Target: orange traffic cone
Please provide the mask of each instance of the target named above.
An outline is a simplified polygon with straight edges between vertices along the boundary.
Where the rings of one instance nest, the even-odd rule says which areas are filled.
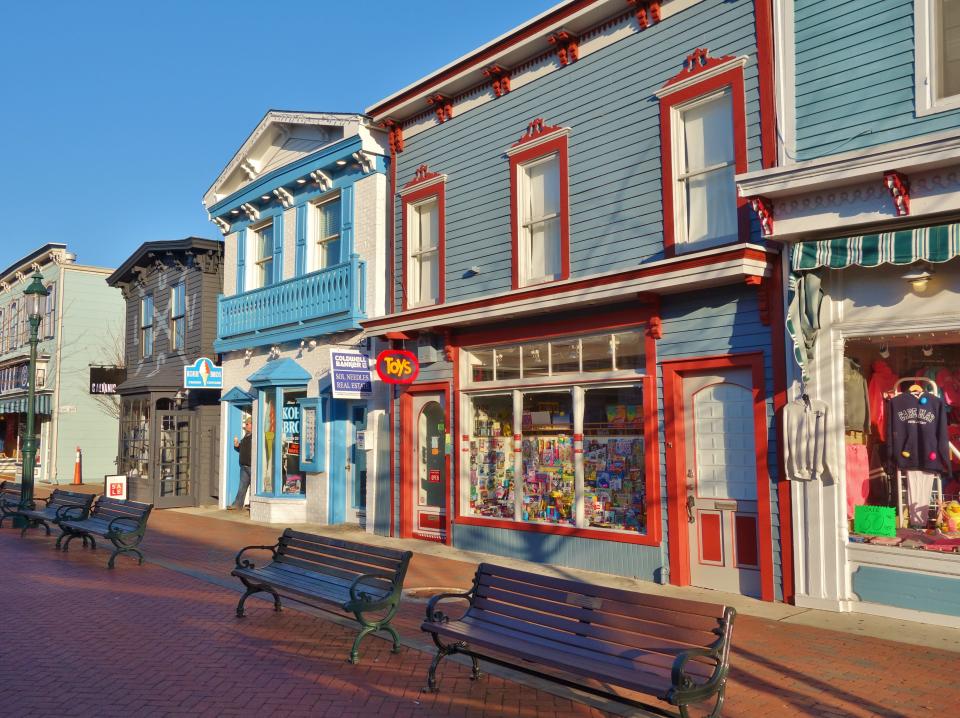
[[[78,445],[76,449],[76,454],[74,474],[73,485],[82,485],[82,453],[80,448]]]

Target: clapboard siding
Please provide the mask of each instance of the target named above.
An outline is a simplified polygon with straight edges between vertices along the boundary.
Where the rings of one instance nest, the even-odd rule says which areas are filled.
[[[769,328],[761,323],[756,292],[736,287],[723,287],[717,289],[672,297],[662,305],[663,338],[657,344],[657,361],[752,352],[762,352],[766,397],[773,397],[774,378]],[[781,563],[778,504],[776,481],[779,474],[776,431],[772,400],[767,399],[768,470],[771,478],[771,512],[773,531],[773,555],[776,598],[782,601]],[[663,515],[663,531],[666,536],[666,464],[662,372],[658,372],[657,382],[661,488]]]
[[[397,156],[398,185],[402,187],[421,164],[446,175],[446,300],[457,301],[511,289],[510,183],[506,150],[519,139],[531,120],[540,116],[548,123],[572,128],[569,143],[571,277],[630,267],[663,257],[659,103],[653,93],[681,69],[685,57],[695,48],[707,46],[713,56],[747,55],[751,58],[745,69],[748,158],[750,169],[760,168],[759,94],[757,76],[753,3],[746,0],[705,0],[642,32],[634,33],[562,69],[550,73],[501,97],[454,116],[451,120],[406,138],[405,150]],[[396,201],[396,304],[402,307],[401,276],[403,245],[402,205]],[[472,265],[480,268],[479,274],[469,278],[463,275]]]
[[[960,124],[960,109],[921,117],[915,117],[914,56],[914,0],[848,0],[840,4],[830,0],[795,0],[796,113],[797,159],[806,160],[834,153],[866,148],[954,128]],[[854,104],[857,112],[849,111]]]

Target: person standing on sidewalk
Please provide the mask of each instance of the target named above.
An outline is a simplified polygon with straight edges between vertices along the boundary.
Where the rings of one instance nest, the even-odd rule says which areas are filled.
[[[251,466],[252,422],[250,418],[246,418],[243,423],[244,434],[242,438],[234,437],[234,448],[239,454],[240,481],[237,494],[233,503],[227,507],[227,510],[239,510],[243,508],[246,495],[251,482]]]

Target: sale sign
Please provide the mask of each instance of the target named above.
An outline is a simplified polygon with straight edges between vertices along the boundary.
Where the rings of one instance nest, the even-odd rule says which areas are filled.
[[[105,479],[104,495],[110,498],[121,500],[127,500],[127,475],[107,475]]]
[[[415,381],[419,373],[419,364],[417,358],[411,351],[392,349],[381,352],[377,357],[376,368],[378,375],[383,382],[394,384],[410,384]]]

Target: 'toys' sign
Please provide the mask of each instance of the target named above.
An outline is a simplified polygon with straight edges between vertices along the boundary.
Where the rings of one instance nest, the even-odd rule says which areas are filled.
[[[412,352],[405,350],[391,350],[382,351],[377,357],[376,368],[378,375],[383,382],[394,384],[410,384],[415,381],[419,373],[419,364],[417,358]]]

